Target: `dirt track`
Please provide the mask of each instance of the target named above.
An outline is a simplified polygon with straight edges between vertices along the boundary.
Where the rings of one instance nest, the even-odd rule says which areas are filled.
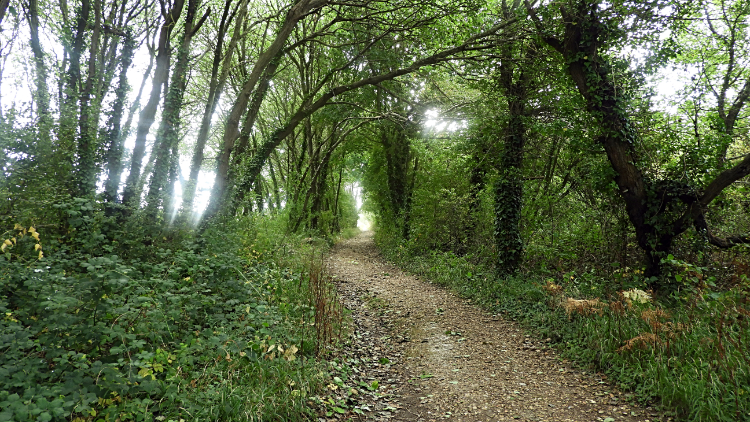
[[[530,337],[515,323],[486,313],[470,303],[435,285],[404,273],[382,259],[372,241],[372,233],[367,232],[336,245],[329,258],[328,263],[346,307],[350,309],[355,326],[349,349],[372,355],[370,363],[361,367],[369,378],[380,380],[383,397],[367,415],[366,420],[421,421],[607,421],[665,421],[653,410],[629,404],[624,395],[608,384],[604,376],[577,370],[561,360],[545,341]]]

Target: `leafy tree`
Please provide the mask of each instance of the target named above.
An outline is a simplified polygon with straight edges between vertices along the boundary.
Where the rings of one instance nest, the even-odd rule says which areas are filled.
[[[615,179],[625,204],[629,218],[635,230],[640,248],[645,252],[647,264],[647,275],[656,276],[660,274],[661,261],[671,249],[675,237],[693,226],[715,246],[726,247],[748,242],[744,236],[732,236],[722,239],[712,234],[705,218],[706,207],[730,184],[750,173],[750,158],[745,159],[733,167],[720,173],[700,190],[676,180],[655,180],[644,174],[635,146],[639,143],[639,136],[628,114],[626,100],[622,91],[618,91],[612,77],[612,68],[608,59],[601,53],[602,45],[615,29],[616,21],[604,21],[599,17],[604,13],[612,13],[617,4],[605,9],[599,3],[571,2],[560,7],[562,35],[554,35],[550,27],[545,25],[531,7],[527,4],[542,39],[566,60],[568,73],[586,102],[589,111],[595,118],[601,131],[598,141],[606,151],[608,159],[616,175]]]

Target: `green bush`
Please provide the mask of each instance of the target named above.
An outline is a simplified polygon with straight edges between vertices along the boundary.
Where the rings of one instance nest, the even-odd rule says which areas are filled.
[[[317,388],[319,370],[313,358],[317,347],[314,329],[307,322],[315,319],[304,274],[298,270],[281,267],[267,257],[267,250],[248,248],[259,235],[250,231],[257,223],[239,221],[206,231],[209,239],[196,239],[175,250],[156,245],[144,246],[130,258],[106,252],[113,246],[98,233],[95,211],[91,219],[80,221],[78,239],[67,243],[47,241],[45,233],[20,226],[7,232],[1,241],[7,240],[0,263],[0,420],[181,420],[290,420],[306,418],[309,410],[304,398]],[[94,250],[100,251],[99,257],[89,254]]]

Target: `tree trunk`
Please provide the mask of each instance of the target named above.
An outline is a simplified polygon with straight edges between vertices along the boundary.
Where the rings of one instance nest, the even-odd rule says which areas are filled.
[[[44,54],[40,43],[39,34],[38,0],[30,0],[28,4],[28,10],[27,14],[31,38],[30,43],[34,58],[36,91],[34,94],[34,99],[36,103],[38,123],[38,131],[40,143],[47,148],[51,147],[50,132],[52,120],[49,109],[50,102],[47,81],[48,74],[46,65],[44,59]],[[0,4],[0,14],[4,13],[4,9],[8,7],[8,2],[4,0],[4,5]]]
[[[343,171],[344,169],[342,164],[339,169],[339,175],[332,212],[334,217],[334,230],[337,232],[341,232],[340,218],[341,216],[339,210],[339,200],[340,196],[343,177]]]
[[[89,66],[85,85],[81,93],[80,100],[79,132],[76,180],[78,188],[78,195],[82,197],[95,195],[97,170],[95,159],[96,136],[98,124],[98,113],[92,118],[92,110],[91,99],[94,92],[95,79],[99,76],[97,64],[102,65],[98,61],[102,20],[101,11],[101,0],[94,0],[94,10],[95,14],[94,29],[92,33],[89,61]],[[92,128],[92,120],[96,123]]]
[[[175,188],[178,181],[181,183],[181,187],[184,188],[185,184],[181,177],[179,162],[179,147],[180,141],[173,143],[172,150],[170,154],[169,169],[166,188],[163,197],[163,204],[164,222],[170,224],[178,209],[175,208],[175,203],[176,195]]]
[[[123,195],[123,203],[127,206],[136,208],[140,205],[141,189],[138,188],[141,175],[141,168],[146,146],[146,138],[154,122],[159,102],[161,98],[162,87],[168,80],[170,64],[170,43],[171,33],[182,12],[184,0],[175,0],[171,10],[164,16],[165,20],[160,30],[156,67],[152,81],[152,86],[149,100],[140,113],[134,148],[132,154],[130,168]]]
[[[223,41],[230,22],[229,15],[231,0],[226,0],[219,29],[216,49],[215,47],[208,95],[191,161],[189,177],[183,189],[183,196],[180,214],[181,221],[187,221],[187,217],[191,214],[197,186],[197,181],[204,158],[204,151],[211,127],[211,120],[221,97],[231,66],[231,58],[242,33],[241,29],[246,15],[247,7],[247,2],[243,2],[239,15],[236,20],[235,29],[226,52],[223,51]],[[218,73],[221,65],[221,73]]]
[[[277,181],[274,170],[273,161],[269,159],[269,167],[271,179],[273,186],[273,193],[276,205],[276,210],[281,211],[281,202],[278,182]]]
[[[117,200],[123,161],[124,139],[121,122],[124,113],[125,103],[130,87],[128,83],[127,72],[131,65],[135,47],[135,40],[130,32],[128,32],[123,47],[121,65],[118,86],[115,91],[115,99],[111,116],[108,123],[106,154],[106,164],[108,176],[105,185],[104,199],[106,206],[106,215],[113,215]]]
[[[327,180],[330,163],[330,154],[326,154],[319,166],[319,171],[317,171],[311,187],[312,194],[312,203],[310,209],[310,228],[315,231],[319,230],[320,218],[322,211],[322,205],[324,197],[327,192]]]
[[[494,209],[495,213],[495,239],[498,253],[497,262],[498,273],[502,276],[512,275],[518,272],[523,259],[523,242],[520,231],[520,224],[523,201],[523,162],[526,139],[526,127],[525,120],[528,114],[526,108],[528,97],[530,79],[525,67],[529,63],[516,64],[516,59],[527,59],[534,55],[531,50],[527,50],[524,57],[514,57],[514,50],[511,45],[504,49],[504,59],[500,67],[499,84],[507,101],[508,111],[508,125],[505,131],[503,155],[500,161],[500,175],[495,187]]]
[[[159,208],[163,205],[165,191],[170,169],[171,157],[171,152],[179,141],[178,132],[180,121],[180,112],[182,108],[184,94],[187,84],[187,76],[192,38],[207,17],[208,12],[197,25],[194,24],[195,16],[201,0],[188,0],[187,8],[184,25],[184,31],[178,51],[177,59],[169,88],[165,100],[161,123],[157,134],[158,140],[153,152],[155,156],[153,172],[147,196],[146,216],[150,220],[156,220]],[[172,210],[163,209],[163,217]]]
[[[232,142],[223,146],[221,153],[217,158],[217,179],[225,180],[222,185],[228,185],[232,186],[238,171],[241,167],[243,160],[247,158],[246,155],[251,132],[260,111],[260,107],[270,85],[271,79],[275,73],[280,63],[281,55],[278,55],[267,67],[263,77],[258,86],[257,90],[253,94],[253,99],[247,112],[242,131],[238,139],[239,142]],[[241,205],[244,196],[249,191],[245,189],[240,189],[234,193],[225,188],[226,201],[230,202],[234,206]],[[232,165],[230,171],[230,156],[233,156]],[[253,184],[245,187],[251,189]]]
[[[61,102],[60,123],[59,134],[58,138],[67,145],[74,146],[76,120],[76,116],[78,108],[80,81],[81,76],[80,71],[80,63],[84,45],[84,38],[87,32],[87,28],[91,7],[90,0],[82,0],[76,16],[76,27],[75,34],[72,45],[66,51],[68,58],[68,69],[65,78],[63,89],[64,98]]]

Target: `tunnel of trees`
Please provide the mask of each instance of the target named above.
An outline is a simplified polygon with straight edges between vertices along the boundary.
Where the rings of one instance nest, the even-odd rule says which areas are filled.
[[[123,265],[143,274],[156,256],[163,273],[177,266],[176,250],[206,251],[232,239],[228,231],[259,230],[259,219],[277,220],[280,233],[330,238],[355,225],[361,212],[376,224],[378,243],[418,254],[444,252],[492,267],[501,278],[539,272],[553,276],[569,272],[606,274],[636,268],[643,288],[668,295],[689,281],[671,277],[674,262],[705,268],[725,288],[748,272],[750,141],[750,3],[743,0],[565,1],[391,0],[0,0],[0,225],[4,234],[0,310],[9,318],[27,307],[36,319],[66,305],[66,297],[86,302],[87,315],[68,317],[81,330],[54,339],[69,354],[37,351],[48,367],[67,364],[112,339],[95,338],[88,349],[73,339],[87,335],[83,325],[106,319],[103,298],[117,294],[127,282]],[[66,286],[69,296],[49,296],[40,274],[83,275]],[[127,383],[112,375],[104,388],[125,396]],[[177,281],[195,277],[185,266],[174,274]],[[96,408],[81,392],[79,410]],[[144,286],[135,296],[146,302],[152,288]],[[16,340],[33,347],[37,332]],[[72,395],[64,386],[49,398]]]

